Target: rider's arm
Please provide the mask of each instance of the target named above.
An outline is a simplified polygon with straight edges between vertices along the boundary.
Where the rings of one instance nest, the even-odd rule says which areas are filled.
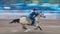
[[[37,17],[39,15],[35,14],[34,17]]]

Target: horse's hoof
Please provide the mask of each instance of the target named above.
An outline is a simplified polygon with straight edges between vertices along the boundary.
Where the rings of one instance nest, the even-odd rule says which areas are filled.
[[[34,30],[40,29],[42,32],[42,28],[39,26],[37,27],[35,27]]]
[[[40,27],[39,29],[42,31],[43,29]]]
[[[32,29],[28,29],[23,32],[28,32]]]

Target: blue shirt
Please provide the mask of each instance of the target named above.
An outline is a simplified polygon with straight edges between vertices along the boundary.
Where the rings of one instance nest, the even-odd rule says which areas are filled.
[[[39,13],[37,12],[33,12],[29,14],[30,19],[31,18],[35,18]]]

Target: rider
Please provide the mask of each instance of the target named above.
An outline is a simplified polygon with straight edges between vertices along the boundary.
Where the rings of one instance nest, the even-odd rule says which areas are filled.
[[[38,9],[33,9],[33,11],[29,14],[29,18],[30,18],[32,22],[31,25],[34,25],[35,21],[35,17],[39,15],[39,14],[36,10]]]

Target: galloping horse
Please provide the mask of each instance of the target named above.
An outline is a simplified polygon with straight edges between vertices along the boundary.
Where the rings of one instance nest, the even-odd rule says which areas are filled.
[[[42,13],[41,13],[35,18],[36,20],[34,25],[31,25],[32,22],[31,21],[28,17],[21,17],[19,23],[20,21],[20,25],[21,23],[23,30],[24,28],[24,32],[26,32],[30,31],[30,29],[26,27],[29,26],[34,26],[36,30],[37,29],[43,30],[42,29],[39,25],[38,22],[39,24],[40,17],[43,17]]]

